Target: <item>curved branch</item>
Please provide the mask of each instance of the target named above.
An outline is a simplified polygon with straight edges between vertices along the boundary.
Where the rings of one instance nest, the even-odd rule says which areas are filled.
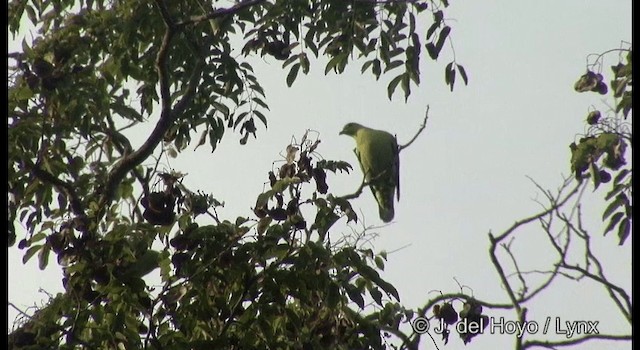
[[[426,128],[426,124],[428,119],[429,106],[428,104],[425,112],[425,116],[423,122],[420,126],[419,130],[417,132],[413,137],[407,144],[398,146],[398,153],[399,153],[404,149],[410,146],[424,130]]]
[[[167,27],[160,47],[156,57],[156,62],[161,100],[161,112],[160,117],[155,127],[145,142],[139,149],[124,157],[115,165],[109,175],[99,207],[104,213],[104,209],[112,200],[118,185],[127,174],[151,155],[163,138],[166,132],[182,114],[193,98],[204,67],[204,60],[200,57],[196,57],[197,61],[187,84],[187,88],[185,93],[172,109],[171,105],[172,101],[167,60],[169,55],[169,49],[172,39],[179,30],[174,24],[161,0],[157,0],[156,3]]]
[[[47,171],[44,170],[37,165],[34,165],[30,170],[40,181],[50,183],[55,187],[62,193],[65,193],[69,200],[71,208],[74,214],[80,216],[84,216],[85,212],[80,200],[72,184],[64,181],[56,177]]]
[[[231,7],[227,8],[223,8],[217,9],[207,14],[198,16],[191,16],[188,20],[182,21],[176,24],[176,28],[182,28],[188,25],[201,23],[201,22],[213,19],[227,15],[232,15],[244,9],[261,3],[266,0],[249,0],[247,1],[242,1]]]
[[[564,205],[580,188],[582,184],[580,182],[576,187],[561,200],[559,201],[554,201],[553,205],[549,208],[542,212],[527,218],[517,221],[508,229],[500,235],[495,237],[490,233],[489,234],[491,240],[497,243],[503,240],[510,235],[517,229],[522,226],[534,221],[539,220],[553,212]]]
[[[540,220],[564,205],[573,195],[577,193],[581,186],[579,183],[574,189],[567,194],[563,199],[558,200],[552,199],[552,204],[550,208],[530,217],[517,221],[508,229],[503,233],[496,237],[489,231],[490,247],[489,251],[490,255],[490,258],[508,295],[520,321],[524,321],[524,318],[526,310],[521,307],[521,303],[524,301],[523,298],[517,298],[513,289],[510,284],[502,266],[499,261],[496,254],[496,250],[500,242],[505,239],[521,226],[537,220]],[[523,346],[520,340],[515,346],[520,349]]]
[[[572,270],[580,272],[584,276],[596,282],[601,284],[605,287],[616,304],[619,304],[619,300],[615,296],[614,291],[618,293],[622,297],[625,302],[627,310],[622,305],[618,305],[623,313],[626,319],[631,323],[632,319],[631,312],[631,303],[630,299],[628,295],[624,289],[612,283],[602,276],[599,276],[592,273],[581,267],[564,263],[560,265],[567,270]]]

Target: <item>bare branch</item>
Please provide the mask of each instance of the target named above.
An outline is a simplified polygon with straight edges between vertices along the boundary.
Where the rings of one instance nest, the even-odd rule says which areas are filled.
[[[507,244],[502,244],[503,249],[504,249],[511,259],[515,270],[515,275],[519,279],[522,286],[519,294],[519,298],[523,298],[526,294],[528,289],[527,284],[521,272],[517,261],[513,253],[510,248],[510,247],[513,242],[514,238],[512,236],[512,240]]]
[[[563,199],[554,203],[551,207],[544,211],[535,215],[515,222],[512,226],[499,236],[493,237],[490,233],[491,241],[495,240],[497,243],[503,240],[510,235],[517,229],[522,226],[534,221],[539,220],[543,218],[556,210],[560,207],[564,205],[580,188],[582,184],[578,184],[575,188],[569,192]]]
[[[626,304],[627,310],[620,305],[621,310],[631,325],[631,302],[629,297],[624,289],[612,283],[602,276],[594,275],[594,274],[579,266],[575,265],[569,265],[563,262],[562,266],[563,268],[580,272],[584,276],[601,284],[606,287],[616,304],[619,302],[613,293],[614,291],[620,294]]]
[[[499,276],[503,286],[506,290],[510,300],[517,313],[520,314],[521,312],[520,300],[517,299],[513,290],[509,283],[503,268],[498,259],[496,255],[496,250],[499,240],[494,237],[490,231],[489,236],[491,245],[490,248],[490,258]],[[503,235],[502,237],[507,237]]]
[[[14,304],[12,302],[8,302],[8,306],[10,306],[16,310],[19,313],[25,317],[29,319],[33,318],[32,317],[19,308]]]
[[[428,118],[429,106],[428,104],[425,113],[425,117],[422,124],[417,132],[414,136],[407,144],[398,146],[398,153],[402,151],[405,148],[409,147],[417,138],[423,131],[426,127],[426,125]]]
[[[586,188],[586,182],[578,183],[567,195],[563,193],[571,181],[567,180],[558,190],[558,194],[554,196],[550,191],[546,191],[534,182],[547,199],[550,204],[541,204],[545,210],[538,214],[518,221],[503,233],[496,237],[490,233],[491,246],[490,251],[491,259],[518,316],[518,322],[526,321],[526,310],[524,304],[535,296],[548,288],[553,280],[560,276],[573,280],[579,280],[585,277],[601,285],[608,291],[611,298],[631,324],[631,300],[624,289],[608,281],[604,274],[602,265],[591,249],[589,232],[582,226],[581,198]],[[552,246],[558,254],[558,260],[551,271],[536,271],[522,272],[515,256],[510,249],[513,238],[512,234],[523,226],[531,223],[537,220]],[[526,341],[522,338],[516,337],[515,349],[525,349],[533,347],[542,347],[550,349],[555,349],[574,345],[592,340],[631,340],[631,335],[616,335],[590,334],[580,338],[574,338],[564,341],[544,341],[532,340]],[[524,274],[535,273],[549,274],[548,279],[532,291],[523,293],[517,298],[515,293],[507,278],[517,276],[522,284],[525,284]],[[585,267],[567,262],[572,237],[583,241],[584,251]],[[515,271],[507,276],[495,253],[498,243],[505,249],[513,264]],[[553,233],[552,225],[554,218],[560,220],[556,223],[563,226],[557,235]],[[561,210],[571,199],[573,203],[567,214]],[[508,243],[499,243],[511,236],[512,240]],[[575,272],[578,276],[573,276],[566,272]]]

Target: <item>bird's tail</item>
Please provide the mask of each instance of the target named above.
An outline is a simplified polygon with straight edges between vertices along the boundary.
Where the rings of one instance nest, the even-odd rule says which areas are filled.
[[[379,215],[382,221],[386,223],[390,222],[394,217],[394,194],[393,187],[389,188],[379,188],[374,191],[374,195],[378,204],[379,210]]]
[[[394,208],[392,207],[387,208],[385,207],[379,206],[379,215],[383,222],[387,223],[394,219]]]

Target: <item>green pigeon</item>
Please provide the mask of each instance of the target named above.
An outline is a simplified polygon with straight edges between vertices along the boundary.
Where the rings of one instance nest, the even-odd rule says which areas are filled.
[[[397,198],[399,201],[399,150],[395,136],[385,131],[372,129],[356,123],[348,123],[344,127],[340,134],[348,135],[354,138],[356,142],[356,149],[354,150],[358,158],[360,165],[365,177],[365,181],[369,183],[373,194],[378,204],[380,217],[385,223],[391,221],[394,216],[394,193],[397,193]]]

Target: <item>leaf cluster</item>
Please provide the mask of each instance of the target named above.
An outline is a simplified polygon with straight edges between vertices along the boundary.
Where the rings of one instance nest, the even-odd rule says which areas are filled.
[[[604,96],[609,91],[617,103],[612,111],[616,115],[612,117],[604,117],[599,110],[591,110],[586,119],[589,129],[587,135],[581,138],[577,144],[575,142],[570,145],[571,153],[571,169],[576,178],[580,180],[585,176],[589,176],[594,185],[594,190],[604,183],[612,182],[612,187],[607,193],[604,199],[610,202],[602,214],[603,221],[609,219],[604,232],[605,235],[617,227],[617,235],[621,246],[631,233],[632,213],[632,172],[630,168],[624,167],[627,163],[625,159],[627,148],[632,146],[631,137],[631,131],[626,121],[632,110],[632,50],[619,50],[626,55],[616,65],[610,66],[613,76],[608,86],[602,74],[589,70],[575,83],[574,88],[577,92],[596,92]],[[604,54],[597,56],[596,62],[592,66],[599,64]]]

